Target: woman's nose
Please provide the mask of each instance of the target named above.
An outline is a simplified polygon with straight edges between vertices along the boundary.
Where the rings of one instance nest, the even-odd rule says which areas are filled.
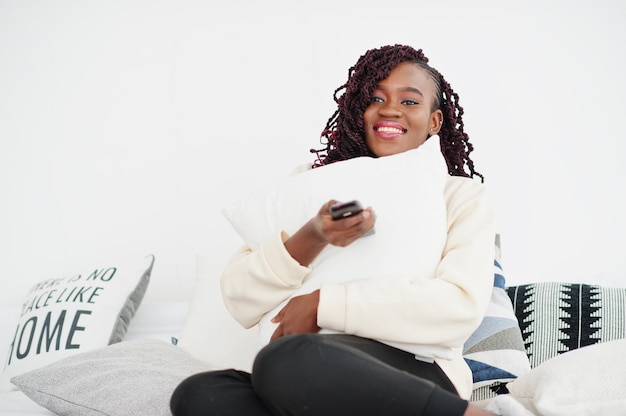
[[[382,116],[391,117],[398,117],[402,115],[402,114],[401,110],[397,107],[397,105],[391,102],[387,101],[380,108],[379,112]]]

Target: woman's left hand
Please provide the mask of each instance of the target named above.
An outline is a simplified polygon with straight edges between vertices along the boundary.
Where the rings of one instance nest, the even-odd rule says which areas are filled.
[[[279,338],[285,335],[304,333],[315,333],[319,332],[320,328],[317,324],[317,313],[319,301],[319,289],[313,292],[305,295],[297,296],[289,300],[289,301],[271,321],[279,324],[271,337],[271,341]]]

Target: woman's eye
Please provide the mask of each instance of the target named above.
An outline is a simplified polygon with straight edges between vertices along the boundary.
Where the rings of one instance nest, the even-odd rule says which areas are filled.
[[[402,104],[407,105],[416,105],[420,104],[416,101],[410,100],[406,100],[402,101]]]
[[[373,96],[371,100],[371,102],[376,103],[383,103],[384,101],[381,97]]]

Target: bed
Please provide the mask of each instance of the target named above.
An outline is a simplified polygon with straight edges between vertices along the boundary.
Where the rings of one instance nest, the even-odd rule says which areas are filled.
[[[473,401],[503,414],[523,416],[533,415],[619,414],[626,404],[624,372],[626,360],[626,289],[560,282],[545,282],[503,287],[504,272],[497,258],[494,262],[494,302],[501,305],[503,300],[515,319],[514,329],[520,338],[510,337],[512,326],[508,325],[477,338],[486,342],[477,341],[466,348],[466,359],[476,362],[483,361],[476,371],[487,371],[476,379]],[[196,260],[196,289],[190,301],[178,302],[142,303],[136,310],[121,341],[111,345],[75,354],[50,365],[49,372],[38,372],[26,382],[33,390],[27,394],[15,388],[0,393],[0,415],[43,415],[66,414],[97,415],[131,415],[136,414],[169,415],[167,403],[172,390],[187,375],[214,368],[232,367],[248,369],[257,347],[256,331],[242,329],[229,317],[219,297],[218,283],[211,259],[199,256]],[[21,312],[20,307],[2,307],[0,352],[6,357]],[[511,314],[491,311],[492,317],[507,318]],[[56,400],[32,392],[36,390],[45,391]],[[519,361],[519,350],[523,351],[526,362]],[[36,401],[56,410],[56,414],[40,405]],[[567,397],[568,406],[563,406],[562,395]]]

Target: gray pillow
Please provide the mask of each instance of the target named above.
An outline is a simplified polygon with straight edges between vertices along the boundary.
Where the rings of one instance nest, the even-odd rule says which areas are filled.
[[[183,350],[166,342],[155,340],[133,340],[119,343],[66,358],[49,365],[12,378],[11,382],[38,404],[58,414],[65,415],[96,416],[149,415],[153,416],[170,415],[169,402],[172,392],[181,381],[192,374],[209,370],[208,365],[194,358]]]

